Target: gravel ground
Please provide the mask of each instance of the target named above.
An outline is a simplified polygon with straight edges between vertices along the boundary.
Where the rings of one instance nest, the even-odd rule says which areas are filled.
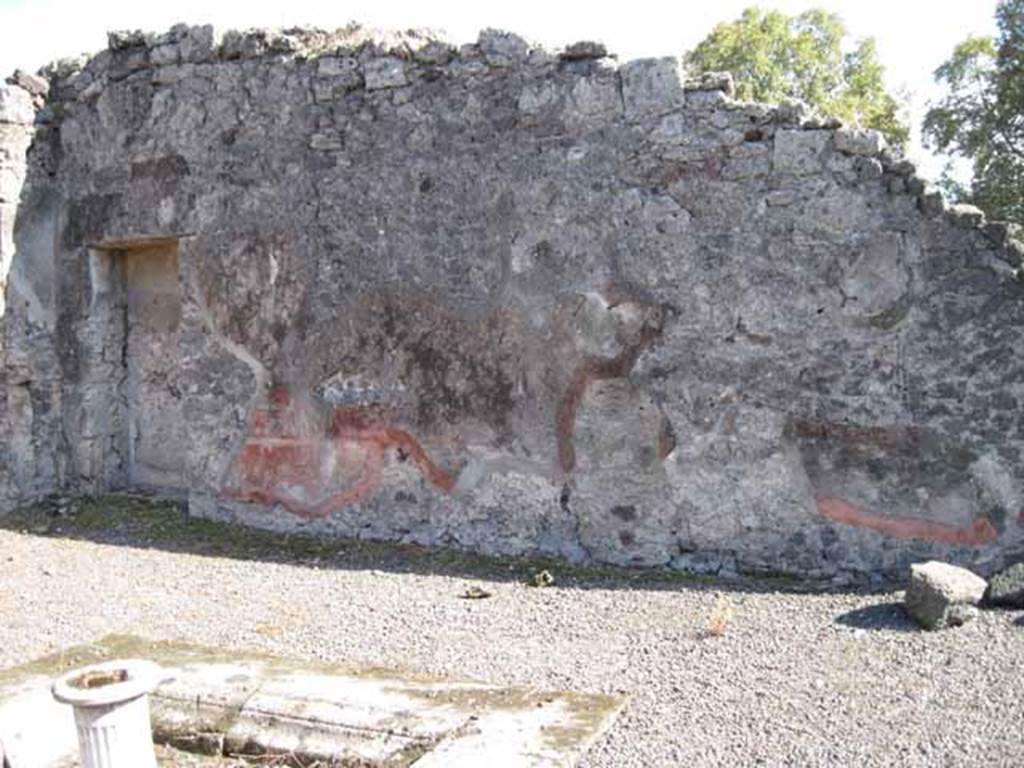
[[[385,666],[496,683],[623,694],[630,701],[614,725],[581,762],[586,768],[636,766],[1024,766],[1024,612],[983,612],[979,620],[958,629],[935,633],[917,631],[899,607],[900,594],[802,593],[767,583],[711,584],[557,571],[553,588],[530,588],[498,561],[471,569],[409,555],[410,549],[377,547],[373,555],[347,553],[311,558],[284,551],[247,559],[203,553],[226,549],[191,538],[182,545],[171,531],[156,539],[146,530],[113,530],[72,539],[60,525],[32,533],[0,529],[0,667],[10,666],[114,632],[232,648],[260,649],[288,656]],[[473,584],[493,593],[489,599],[461,599],[462,593]]]

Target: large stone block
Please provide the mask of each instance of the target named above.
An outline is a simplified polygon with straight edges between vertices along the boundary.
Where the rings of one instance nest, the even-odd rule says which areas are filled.
[[[834,137],[836,150],[849,154],[873,157],[879,154],[887,147],[883,136],[879,131],[868,129],[840,129],[835,132]]]
[[[529,54],[529,45],[526,40],[519,36],[508,32],[491,29],[486,29],[479,34],[477,44],[486,61],[492,66],[499,67],[506,67],[525,61]]]
[[[403,86],[409,83],[404,62],[400,59],[392,57],[384,57],[369,61],[364,65],[365,87],[369,91]]]
[[[806,175],[817,174],[823,171],[827,152],[832,140],[832,132],[825,130],[780,130],[775,132],[774,145],[774,169],[776,173],[783,174]]]
[[[682,107],[686,101],[682,85],[680,63],[675,57],[636,60],[624,64],[619,70],[622,83],[623,97],[627,119],[637,119],[652,115],[658,115]]]
[[[926,629],[940,629],[961,625],[975,617],[977,604],[981,601],[987,585],[984,579],[969,570],[945,563],[934,561],[915,564],[911,567],[911,581],[906,593],[905,606],[910,616]]]
[[[216,46],[216,37],[214,29],[210,24],[199,26],[185,27],[178,43],[178,47],[182,61],[195,63],[207,61],[213,57]]]

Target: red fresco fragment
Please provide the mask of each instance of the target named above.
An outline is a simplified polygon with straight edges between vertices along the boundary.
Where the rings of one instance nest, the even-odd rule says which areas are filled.
[[[933,542],[959,545],[976,546],[989,543],[996,539],[998,534],[988,519],[982,518],[976,520],[968,526],[960,527],[911,517],[897,518],[884,517],[867,512],[857,506],[839,498],[831,497],[818,497],[816,501],[820,513],[827,518],[844,524],[867,528],[898,538],[911,539],[922,539]]]
[[[221,490],[224,495],[245,501],[267,504],[279,504],[295,515],[309,519],[326,517],[339,509],[369,496],[379,489],[388,452],[394,449],[400,460],[411,460],[424,477],[442,491],[451,492],[456,478],[433,462],[417,440],[406,431],[375,422],[360,409],[338,408],[333,411],[326,436],[304,435],[304,408],[293,403],[286,390],[278,388],[270,393],[268,407],[254,412],[250,432],[233,463],[230,475],[236,482],[230,482]],[[304,501],[315,497],[324,484],[324,467],[346,453],[345,449],[353,446],[361,450],[364,458],[356,481],[345,488],[315,502]]]

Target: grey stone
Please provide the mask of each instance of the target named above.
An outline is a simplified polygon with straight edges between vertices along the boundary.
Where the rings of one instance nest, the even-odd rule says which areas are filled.
[[[863,180],[874,180],[882,178],[883,174],[883,168],[881,163],[876,159],[872,157],[858,157],[854,163],[854,167],[858,177]]]
[[[499,67],[506,67],[525,61],[528,56],[530,47],[526,40],[519,36],[505,31],[491,29],[487,29],[480,32],[476,45],[489,65]]]
[[[616,82],[611,78],[604,80],[581,78],[573,88],[571,95],[574,108],[573,116],[588,124],[602,117],[608,120],[622,113],[622,103]]]
[[[173,44],[165,44],[153,48],[150,52],[150,61],[155,66],[164,66],[178,63],[180,59],[180,53],[177,45]]]
[[[267,51],[266,31],[243,31],[229,30],[223,35],[220,48],[222,57],[228,60],[242,58],[252,58],[262,55]]]
[[[902,194],[906,192],[906,181],[904,177],[899,175],[885,175],[886,189],[890,194]],[[939,213],[937,212],[932,215],[936,215]],[[941,211],[941,204],[940,206],[940,213]]]
[[[807,175],[820,173],[824,167],[826,153],[830,145],[831,135],[829,131],[780,130],[775,133],[773,167],[775,172],[781,174]]]
[[[186,27],[180,36],[178,42],[178,48],[182,62],[195,63],[201,63],[211,60],[215,56],[217,44],[214,28],[210,25]]]
[[[993,575],[990,580],[984,596],[984,604],[1001,607],[1024,609],[1024,562],[1019,562]]]
[[[729,96],[726,90],[722,89],[713,89],[711,90],[690,90],[686,91],[686,107],[692,109],[714,109],[723,106],[729,102]]]
[[[154,70],[152,80],[154,84],[160,84],[164,85],[178,82],[193,77],[195,72],[195,64],[183,64],[161,67]],[[96,96],[101,88],[98,87]],[[88,97],[83,92],[84,97]],[[97,82],[98,86],[102,84]]]
[[[621,78],[626,115],[632,120],[652,115],[662,114],[682,107],[686,101],[680,77],[680,65],[678,59],[671,57],[653,59],[644,59],[627,62],[619,70]]]
[[[336,57],[324,56],[317,61],[317,79],[313,86],[318,101],[332,100],[351,90],[363,86],[363,76],[357,59],[353,57]]]
[[[835,131],[834,140],[836,149],[849,154],[873,157],[879,154],[886,146],[884,138],[880,132],[870,129],[840,129]]]
[[[358,72],[359,68],[358,60],[353,57],[341,57],[325,56],[317,59],[317,76],[321,78],[345,78],[350,76],[354,72]]]
[[[384,57],[369,61],[364,66],[365,88],[370,91],[404,86],[409,83],[404,62],[400,59],[392,57]]]
[[[905,605],[908,614],[925,629],[931,630],[959,626],[976,616],[975,606],[981,601],[987,586],[983,578],[964,568],[936,561],[911,565],[911,580],[906,592]]]

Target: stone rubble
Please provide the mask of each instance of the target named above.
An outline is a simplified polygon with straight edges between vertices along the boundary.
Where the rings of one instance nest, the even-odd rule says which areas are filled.
[[[1024,609],[1024,561],[1012,565],[993,575],[990,579],[984,597],[984,603],[994,607]]]

